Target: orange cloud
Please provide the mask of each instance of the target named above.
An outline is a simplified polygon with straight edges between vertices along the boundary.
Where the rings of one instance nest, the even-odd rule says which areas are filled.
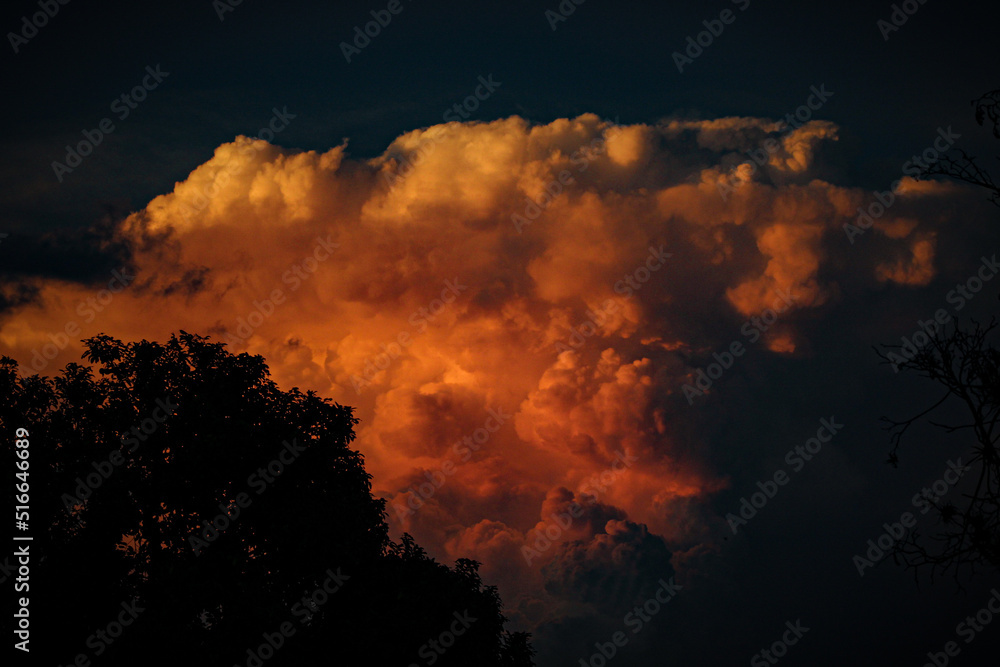
[[[851,251],[872,286],[886,280],[923,285],[934,276],[934,240],[907,196],[927,197],[926,185],[906,182],[884,224],[891,250],[878,257],[849,247],[840,231],[864,200],[864,192],[821,181],[813,173],[825,145],[836,140],[836,126],[816,120],[786,135],[764,168],[749,171],[740,156],[781,131],[774,121],[734,118],[619,127],[587,114],[538,126],[516,117],[485,123],[451,123],[403,134],[375,159],[352,159],[342,145],[325,152],[292,151],[242,137],[223,146],[175,187],[123,221],[117,233],[132,249],[136,280],[89,317],[79,307],[94,295],[88,286],[54,280],[36,280],[38,298],[2,315],[0,341],[29,373],[39,351],[45,373],[81,355],[77,339],[103,332],[125,339],[162,339],[180,329],[211,335],[242,351],[264,355],[280,385],[307,388],[359,409],[358,441],[379,494],[390,500],[389,522],[397,530],[410,530],[434,555],[478,557],[525,619],[535,621],[591,567],[584,561],[627,560],[644,548],[666,562],[664,543],[692,545],[705,538],[706,501],[727,482],[700,458],[697,432],[676,427],[685,402],[679,389],[692,373],[684,354],[726,344],[741,321],[772,306],[783,290],[796,300],[767,346],[776,355],[796,350],[795,312],[817,308],[838,294],[829,258]],[[586,516],[565,532],[575,546],[559,546],[544,556],[545,573],[520,557],[553,513],[588,494],[623,452],[637,459],[607,484]],[[480,443],[475,440],[493,409],[513,415]],[[520,230],[511,220],[534,202],[540,213]],[[51,342],[71,321],[80,329],[61,346]],[[723,198],[717,185],[734,179],[734,192]]]

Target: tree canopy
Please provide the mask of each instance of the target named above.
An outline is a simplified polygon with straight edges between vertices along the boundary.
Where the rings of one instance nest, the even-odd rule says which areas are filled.
[[[498,591],[480,580],[477,562],[461,559],[451,568],[434,561],[406,534],[398,544],[389,539],[383,499],[374,498],[362,455],[351,448],[356,421],[352,409],[296,388],[284,392],[271,379],[263,357],[229,353],[223,344],[183,331],[164,344],[146,341],[126,343],[104,335],[85,340],[88,365],[68,364],[57,377],[20,377],[15,360],[0,358],[0,432],[12,457],[18,427],[29,432],[33,568],[31,598],[36,628],[32,650],[46,664],[71,664],[81,653],[103,665],[192,663],[224,665],[532,665],[528,635],[507,632]],[[121,617],[131,620],[118,637],[107,627]]]

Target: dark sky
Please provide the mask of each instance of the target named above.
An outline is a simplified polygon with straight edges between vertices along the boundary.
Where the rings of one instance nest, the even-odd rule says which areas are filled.
[[[813,85],[834,92],[815,116],[841,128],[824,180],[838,186],[883,190],[899,176],[902,164],[949,126],[964,136],[960,145],[992,167],[999,144],[974,122],[970,100],[997,87],[997,13],[976,3],[928,0],[886,41],[876,24],[894,11],[889,3],[762,2],[652,3],[583,2],[554,32],[544,14],[559,2],[452,3],[402,0],[403,11],[348,64],[339,47],[386,2],[276,3],[245,0],[220,20],[212,1],[110,4],[70,1],[16,53],[4,43],[0,228],[25,243],[17,256],[0,256],[5,277],[46,276],[88,281],[120,260],[122,248],[100,244],[101,232],[91,229],[107,215],[115,220],[166,193],[237,135],[255,136],[277,107],[297,116],[273,143],[291,149],[324,152],[348,140],[348,155],[360,159],[377,157],[402,133],[442,122],[442,115],[489,74],[503,85],[469,119],[487,121],[517,115],[540,125],[590,112],[622,124],[745,116],[779,119],[806,101]],[[919,665],[955,637],[955,625],[984,606],[998,577],[930,582],[886,561],[860,578],[850,559],[911,506],[910,497],[968,451],[971,443],[924,425],[915,428],[899,469],[885,465],[889,444],[877,421],[881,415],[905,416],[936,398],[936,388],[880,368],[870,346],[893,341],[946,303],[946,294],[1000,246],[995,210],[971,193],[960,198],[962,215],[949,218],[947,205],[936,229],[935,277],[917,289],[862,286],[860,251],[829,250],[820,272],[839,278],[838,296],[795,322],[808,352],[783,358],[753,346],[709,403],[683,413],[703,445],[702,459],[730,483],[708,503],[719,518],[783,464],[784,453],[814,434],[822,417],[844,422],[844,431],[735,537],[716,531],[712,552],[673,566],[691,582],[609,665],[744,665],[798,619],[811,629],[781,662],[802,665]],[[605,608],[589,616],[582,601],[575,612],[535,630],[542,666],[577,665],[623,625]],[[141,82],[149,65],[169,73],[78,168],[58,181],[50,165],[112,112],[111,101]],[[680,74],[671,56],[726,8],[736,19]],[[955,665],[990,665],[1000,644],[1000,618],[963,649]],[[1000,283],[990,285],[962,315],[988,317],[995,312]],[[5,34],[38,9],[35,2],[13,2],[3,12]],[[719,349],[738,332],[738,317],[712,338]]]
[[[744,13],[733,3],[621,5],[588,0],[553,31],[543,13],[559,4],[403,2],[403,10],[367,48],[347,63],[339,46],[380,7],[363,3],[269,5],[247,0],[220,19],[211,2],[66,4],[16,55],[8,45],[2,81],[10,96],[2,129],[4,151],[3,226],[14,229],[77,225],[100,214],[109,202],[128,210],[169,189],[220,144],[240,133],[255,135],[277,105],[299,116],[280,142],[285,146],[322,150],[349,138],[352,155],[375,156],[400,132],[440,122],[444,110],[466,95],[478,76],[491,73],[504,85],[472,118],[486,120],[517,114],[538,122],[590,112],[625,123],[653,122],[663,117],[782,116],[804,102],[811,86],[825,83],[834,95],[821,114],[850,133],[852,178],[881,183],[941,125],[970,126],[969,101],[991,87],[995,68],[994,24],[979,5],[928,3],[885,42],[875,22],[889,17],[892,8],[875,3],[753,3]],[[65,155],[65,147],[108,116],[110,102],[140,82],[146,66],[159,64],[170,76],[116,129],[84,168],[57,182],[50,163]],[[681,74],[671,55],[729,6],[737,19]],[[33,3],[9,4],[4,24],[10,29],[38,7]]]

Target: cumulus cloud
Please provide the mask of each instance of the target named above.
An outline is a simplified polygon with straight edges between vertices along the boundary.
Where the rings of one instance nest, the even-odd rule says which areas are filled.
[[[766,340],[765,354],[792,354],[802,343],[796,318],[836,299],[843,267],[874,289],[886,281],[915,287],[934,277],[934,226],[922,211],[943,189],[928,183],[904,183],[891,210],[869,232],[879,243],[849,245],[841,227],[854,221],[867,193],[820,179],[825,149],[838,138],[836,125],[818,120],[791,131],[770,120],[739,118],[618,126],[587,114],[539,125],[514,117],[487,123],[452,123],[405,133],[374,159],[352,158],[343,145],[324,152],[289,150],[244,137],[223,145],[183,181],[117,226],[109,243],[129,249],[136,278],[127,288],[102,297],[97,308],[80,307],[94,297],[93,283],[33,276],[5,284],[0,341],[27,371],[50,371],[81,356],[77,339],[103,332],[129,340],[163,338],[180,329],[212,335],[237,350],[264,355],[282,386],[301,386],[358,408],[359,439],[377,493],[390,500],[389,521],[396,531],[409,530],[437,557],[478,557],[520,621],[530,626],[566,600],[593,601],[610,590],[636,596],[646,575],[660,577],[671,568],[669,545],[692,548],[709,539],[707,500],[728,483],[711,465],[680,388],[693,378],[692,358],[726,347],[744,320],[766,311],[783,293],[793,295],[792,306]],[[555,515],[582,500],[586,510],[535,564],[521,557]],[[771,137],[778,147],[760,167],[748,168],[745,155]],[[52,340],[71,322],[80,332],[63,345]],[[511,417],[490,423],[491,410]],[[624,454],[635,460],[614,468]]]
[[[650,533],[645,526],[622,520],[609,520],[607,530],[587,542],[579,541],[563,543],[556,558],[544,568],[546,590],[561,598],[598,605],[613,614],[649,594],[659,585],[658,580],[670,578],[675,573],[670,562],[671,555],[662,539]]]

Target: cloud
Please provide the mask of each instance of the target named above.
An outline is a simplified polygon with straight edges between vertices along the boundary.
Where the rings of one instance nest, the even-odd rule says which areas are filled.
[[[557,597],[596,605],[612,614],[628,607],[656,588],[659,579],[672,577],[674,571],[670,561],[671,555],[662,539],[650,533],[645,526],[622,520],[609,520],[605,531],[588,541],[576,541],[563,544],[556,558],[544,568],[546,590]]]
[[[107,248],[127,248],[137,279],[92,313],[78,306],[94,296],[92,276],[19,276],[4,283],[0,341],[29,373],[34,359],[70,321],[80,325],[80,338],[103,332],[129,340],[162,339],[180,329],[213,335],[238,351],[265,355],[279,384],[307,388],[359,409],[359,438],[376,492],[390,500],[389,519],[395,530],[409,530],[437,557],[479,557],[520,621],[531,626],[571,600],[594,601],[612,587],[627,598],[641,591],[643,578],[670,569],[670,546],[694,549],[711,538],[709,499],[728,483],[706,455],[706,443],[680,388],[694,376],[691,358],[726,348],[745,319],[763,313],[785,292],[795,299],[761,353],[780,357],[800,350],[799,319],[837,299],[845,272],[871,290],[889,281],[905,286],[926,285],[934,276],[934,230],[942,221],[923,212],[945,190],[928,183],[904,183],[894,206],[856,246],[847,242],[841,227],[855,219],[867,193],[820,179],[826,148],[838,139],[836,125],[816,120],[790,132],[766,119],[730,118],[621,127],[587,114],[540,125],[515,117],[489,122],[453,123],[407,132],[372,160],[351,158],[343,145],[324,152],[288,150],[243,136],[221,146],[183,181],[114,227]],[[520,556],[555,511],[589,495],[597,502],[533,568]],[[460,446],[486,425],[491,409],[513,415],[474,450]],[[413,513],[391,511],[437,474],[441,481]],[[759,169],[748,168],[746,154],[771,137],[780,146]],[[81,356],[75,341],[57,350],[46,372]],[[617,457],[626,453],[636,461],[606,480]],[[538,210],[520,229],[511,217]],[[734,186],[723,198],[720,183]]]

